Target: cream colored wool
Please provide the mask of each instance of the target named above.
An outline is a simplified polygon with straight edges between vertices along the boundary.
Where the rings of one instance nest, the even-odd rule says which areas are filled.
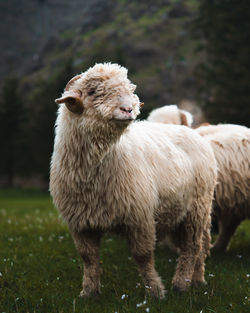
[[[226,125],[206,126],[199,127],[196,131],[201,135],[205,137],[211,145],[213,149],[217,163],[218,169],[218,183],[215,190],[215,197],[214,212],[217,218],[218,218],[219,234],[213,248],[221,251],[226,249],[231,238],[241,221],[247,218],[250,218],[250,130],[246,127],[237,125],[225,124]]]
[[[153,122],[157,122],[161,123],[170,124],[183,125],[191,127],[193,122],[193,115],[188,112],[184,110],[179,109],[176,105],[168,105],[161,107],[154,110],[150,113],[147,119],[148,121]]]
[[[214,152],[218,168],[218,182],[215,191],[214,213],[218,220],[219,234],[213,248],[219,250],[226,250],[229,242],[236,229],[243,219],[250,218],[250,129],[244,126],[228,124],[221,124],[217,125],[208,125],[197,128],[196,131],[202,136],[206,138],[211,145]],[[158,112],[161,113],[161,120],[156,116],[155,120],[164,123],[177,124],[181,124],[180,117],[180,111],[176,106],[176,110],[167,109],[173,106],[164,106],[162,110]],[[156,111],[156,108],[150,115]]]
[[[68,84],[61,98],[55,101],[61,103],[58,113],[55,142],[51,165],[50,189],[54,202],[60,213],[68,224],[78,250],[84,261],[84,271],[82,296],[100,293],[99,247],[102,234],[110,230],[123,234],[127,237],[130,248],[144,280],[151,294],[163,298],[165,293],[163,284],[154,267],[154,251],[156,239],[168,235],[171,241],[181,252],[172,284],[180,290],[184,290],[191,284],[204,283],[204,262],[210,246],[210,213],[216,177],[216,163],[210,145],[191,129],[181,126],[145,122],[132,122],[139,113],[140,105],[138,97],[134,94],[135,86],[127,79],[127,70],[118,64],[96,64],[86,72],[73,78]]]

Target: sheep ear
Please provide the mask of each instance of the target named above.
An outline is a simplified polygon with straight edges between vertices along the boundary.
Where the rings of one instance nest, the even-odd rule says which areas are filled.
[[[71,113],[79,114],[79,115],[83,112],[84,108],[82,100],[77,96],[73,94],[71,95],[67,95],[57,99],[54,101],[58,104],[62,103],[66,103],[65,104],[69,111],[73,112]]]
[[[181,125],[189,126],[188,125],[188,123],[187,118],[185,114],[185,113],[180,112],[182,113],[180,113]]]
[[[193,122],[193,118],[192,114],[188,112],[183,110],[184,111],[180,111],[180,113],[181,125],[185,125],[186,126],[191,127]]]

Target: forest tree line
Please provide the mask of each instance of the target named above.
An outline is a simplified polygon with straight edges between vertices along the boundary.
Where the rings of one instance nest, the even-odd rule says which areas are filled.
[[[196,68],[194,74],[197,87],[197,101],[204,111],[210,122],[215,123],[223,122],[240,124],[250,126],[250,107],[249,103],[250,95],[250,73],[249,69],[250,41],[250,7],[248,0],[202,0],[196,17],[192,26],[193,35],[199,43],[199,50],[195,52],[199,54],[201,50],[204,56]],[[0,140],[1,144],[0,165],[0,182],[7,186],[12,186],[16,176],[25,177],[39,176],[41,180],[48,181],[50,160],[53,148],[54,132],[54,124],[56,116],[57,106],[54,101],[62,92],[69,78],[75,74],[72,65],[72,60],[70,56],[65,63],[48,79],[41,79],[36,87],[36,91],[29,94],[29,90],[20,92],[20,78],[11,76],[5,79],[2,86],[0,104]],[[145,112],[140,118],[146,117]]]

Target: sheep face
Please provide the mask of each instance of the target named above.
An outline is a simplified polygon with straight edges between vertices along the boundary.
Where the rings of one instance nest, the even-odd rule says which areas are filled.
[[[61,98],[56,99],[56,103],[64,103],[69,111],[76,117],[85,119],[90,118],[95,120],[99,120],[101,119],[125,125],[134,120],[135,120],[140,111],[140,104],[138,96],[134,92],[136,87],[127,77],[127,70],[117,64],[105,63],[107,64],[97,64],[86,72],[76,76],[69,81]]]

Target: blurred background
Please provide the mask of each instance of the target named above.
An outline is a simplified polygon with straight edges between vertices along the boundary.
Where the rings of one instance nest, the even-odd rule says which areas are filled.
[[[205,121],[212,123],[233,123],[250,126],[250,0],[81,0],[0,0],[0,41],[1,45],[0,90],[0,187],[31,187],[47,189],[48,183],[50,158],[53,149],[54,127],[57,108],[54,99],[60,96],[68,80],[73,76],[98,62],[118,62],[129,69],[129,78],[137,85],[137,93],[145,105],[139,119],[144,119],[152,109],[168,104],[176,104],[194,114],[196,124]]]

